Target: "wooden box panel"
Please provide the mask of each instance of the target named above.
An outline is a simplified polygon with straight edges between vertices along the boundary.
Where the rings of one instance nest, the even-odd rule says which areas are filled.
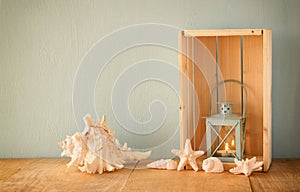
[[[199,67],[194,67],[194,83],[195,89],[197,93],[197,101],[199,101],[200,110],[196,116],[199,119],[195,120],[199,122],[196,126],[196,131],[192,140],[196,144],[194,145],[197,149],[201,147],[201,150],[205,150],[206,148],[205,129],[202,128],[205,127],[205,120],[200,117],[208,116],[210,106],[208,101],[210,100],[210,91],[206,78],[203,73],[204,71],[202,72]],[[197,41],[201,42],[204,46],[202,46],[198,44],[194,44],[195,53],[194,54],[194,59],[198,64],[201,68],[205,68],[207,64],[207,60],[209,60],[210,64],[214,64],[214,61],[210,60],[211,55],[216,55],[216,48],[215,37],[197,37]],[[208,49],[209,53],[205,53],[204,48],[205,45],[206,48]],[[195,136],[196,134],[197,138]]]
[[[262,135],[263,109],[263,96],[262,92],[263,82],[262,80],[263,76],[263,71],[262,54],[263,56],[262,47],[262,35],[260,36],[248,36],[244,37],[244,83],[247,88],[248,92],[247,97],[247,103],[246,136],[246,154],[257,156],[262,156],[262,141],[263,133]]]
[[[206,149],[205,134],[205,119],[200,117],[209,116],[210,106],[210,94],[211,90],[220,80],[233,79],[243,82],[247,89],[246,118],[246,156],[250,157],[255,156],[261,157],[264,161],[264,170],[267,171],[271,163],[272,155],[271,144],[272,114],[271,110],[272,66],[272,31],[261,29],[244,29],[240,30],[187,30],[180,33],[179,38],[181,53],[179,54],[180,80],[180,90],[181,144],[182,148],[186,138],[191,138],[194,148],[204,150]],[[241,113],[243,105],[242,101],[243,93],[241,87],[234,84],[226,84],[225,89],[226,89],[226,101],[234,101],[233,113]],[[225,100],[222,96],[217,94],[212,96],[213,103],[212,108],[215,113],[217,109],[216,102]],[[193,89],[197,93],[193,95]]]

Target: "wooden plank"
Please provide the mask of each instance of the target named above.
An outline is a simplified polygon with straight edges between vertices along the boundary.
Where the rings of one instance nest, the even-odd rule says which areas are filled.
[[[208,174],[201,170],[197,172],[192,170],[176,171],[147,169],[146,166],[151,161],[147,160],[139,162],[132,162],[127,164],[125,168],[111,173],[98,174],[92,175],[80,172],[75,168],[66,168],[66,164],[70,159],[8,159],[4,160],[0,160],[0,171],[1,175],[0,186],[1,191],[221,191],[299,191],[300,187],[300,159],[277,159],[273,160],[272,165],[267,173],[263,172],[253,172],[251,176],[237,175],[232,174],[227,171],[217,174]],[[15,170],[13,174],[9,170]]]
[[[223,37],[218,37],[218,64],[220,71],[218,72],[221,77],[222,74],[223,80],[232,79],[236,80],[241,81],[242,74],[241,67],[241,51],[240,36],[231,36]],[[234,83],[226,83],[224,87],[225,87],[225,95],[221,94],[220,93],[222,86],[220,87],[219,94],[219,101],[222,102],[226,101],[233,103],[233,113],[238,114],[242,114],[242,102],[241,85]],[[222,99],[222,95],[227,97]]]
[[[264,171],[268,170],[272,161],[272,31],[270,30],[264,30],[263,33],[263,145],[264,167]]]
[[[187,69],[187,41],[185,36],[183,36],[183,32],[179,32],[179,49],[180,51],[178,61],[179,59],[179,68],[180,88],[180,147],[184,149],[184,143],[187,137],[187,133],[188,121],[187,117],[188,113],[187,108],[187,98],[188,98],[186,93],[188,92],[186,77]]]
[[[182,36],[181,37],[180,43],[181,41],[180,49],[182,50],[179,59],[181,63],[180,64],[180,69],[181,73],[180,74],[181,106],[181,131],[182,135],[180,143],[181,147],[184,147],[184,143],[186,139],[187,138],[191,138],[193,134],[193,93],[192,74],[193,70],[192,53],[192,40],[193,39]]]
[[[261,172],[261,173],[257,172],[253,173],[250,177],[251,187],[253,191],[300,191],[300,159],[274,159],[269,171],[266,173]]]
[[[250,184],[248,177],[242,176],[243,175],[237,176],[232,174],[228,172],[224,172],[219,174],[208,174],[202,171],[196,172],[192,170],[179,171],[173,170],[162,170],[146,169],[146,164],[150,162],[144,161],[139,163],[137,167],[133,172],[125,186],[123,191],[221,191],[251,191]]]
[[[116,172],[108,173],[91,175],[86,173],[82,173],[75,168],[67,168],[66,164],[70,159],[36,159],[28,164],[23,168],[13,175],[8,177],[1,181],[0,185],[1,191],[70,191],[120,191],[125,185],[132,171],[136,165],[136,162],[127,165],[127,167]],[[8,160],[11,167],[20,167],[19,162],[12,160]],[[0,172],[5,168],[1,167]]]
[[[0,176],[0,182],[1,180],[5,180],[7,179],[13,175],[17,173],[25,167],[37,160],[35,159],[4,159],[0,160],[0,169],[1,167]]]
[[[194,118],[193,105],[194,107],[193,98],[193,77],[192,44],[192,38],[188,38],[182,35],[182,32],[179,38],[180,45],[179,43],[179,48],[181,51],[180,55],[179,53],[180,83],[180,119],[181,125],[180,132],[181,130],[180,145],[182,149],[184,147],[184,143],[187,138],[191,139],[194,134]]]
[[[240,36],[222,36],[218,38],[218,75],[220,79],[218,81],[226,80],[231,79],[241,81],[242,74],[241,67],[241,49]],[[233,104],[232,113],[237,114],[242,114],[242,100],[241,87],[239,84],[230,82],[219,86],[218,89],[218,102],[230,102]],[[236,144],[237,140],[236,137],[230,137],[224,142],[231,144],[232,140],[234,140],[235,144],[234,146],[231,146],[231,149],[236,150]],[[226,131],[220,131],[221,138],[224,138],[227,133]],[[225,150],[225,144],[220,148]],[[232,127],[227,127],[226,130],[230,129]],[[221,142],[220,138],[218,142]]]
[[[196,137],[196,148],[206,151],[206,141],[205,137],[206,127],[205,118],[200,117],[205,117],[209,115],[210,105],[209,100],[210,102],[210,91],[208,83],[209,79],[205,75],[210,77],[214,77],[215,72],[216,42],[216,37],[199,37],[195,39],[195,43],[194,47],[195,51],[195,62],[196,64],[194,68],[194,83],[195,89],[197,93],[197,97],[196,102],[198,102],[199,110],[196,110],[196,117],[198,122],[195,135]],[[215,78],[209,83],[213,84],[216,83]]]
[[[187,138],[191,139],[193,137],[195,128],[194,127],[194,110],[193,112],[194,103],[193,96],[194,98],[193,83],[193,71],[194,67],[193,58],[193,42],[191,37],[187,37],[187,69],[186,74],[189,80],[186,86],[187,86],[188,89],[186,93],[187,95],[187,122],[188,120],[186,131],[187,129]]]
[[[184,35],[188,37],[198,37],[203,36],[201,37],[208,36],[241,36],[246,35],[250,36],[251,35],[255,36],[258,35],[262,35],[262,29],[225,29],[221,30],[184,30]]]
[[[263,155],[263,49],[263,45],[262,36],[244,36],[244,47],[243,51],[244,57],[244,83],[247,89],[246,120],[246,155],[259,156]]]

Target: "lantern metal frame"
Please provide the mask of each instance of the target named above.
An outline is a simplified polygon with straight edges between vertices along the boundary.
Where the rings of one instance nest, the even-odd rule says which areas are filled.
[[[214,156],[227,139],[233,132],[235,129],[235,144],[236,148],[235,153],[229,146],[229,151],[231,156],[227,157],[218,157],[221,161],[226,162],[233,162],[235,157],[241,161],[245,153],[246,127],[246,118],[245,114],[246,110],[247,92],[246,88],[245,88],[244,84],[239,81],[231,79],[229,79],[219,83],[215,86],[211,92],[210,105],[210,116],[206,117],[206,135],[207,153],[207,157]],[[235,83],[239,84],[242,88],[242,114],[216,114],[212,115],[212,98],[215,90],[221,85],[227,83]],[[221,139],[221,142],[217,143],[214,141],[212,141],[212,134],[213,132],[217,139]],[[226,134],[223,138],[219,133],[223,128]],[[223,126],[230,126],[230,130],[225,130],[227,129]],[[214,146],[214,150],[212,152],[212,146]],[[216,130],[219,129],[219,131]]]

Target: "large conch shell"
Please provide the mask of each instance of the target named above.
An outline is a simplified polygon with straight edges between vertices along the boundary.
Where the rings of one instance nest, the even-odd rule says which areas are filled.
[[[60,156],[65,155],[71,157],[71,161],[66,165],[69,167],[73,165],[79,168],[81,172],[93,173],[93,174],[97,172],[101,174],[106,171],[110,172],[119,169],[123,168],[125,163],[129,161],[146,159],[151,155],[151,151],[145,152],[131,151],[131,149],[127,147],[127,142],[121,148],[119,140],[113,138],[115,133],[110,131],[110,128],[106,124],[106,119],[104,115],[102,121],[98,120],[95,123],[90,114],[86,114],[84,118],[85,124],[85,130],[81,133],[76,132],[73,136],[69,136],[63,141],[58,144],[64,149]]]
[[[250,176],[253,171],[261,171],[262,169],[263,162],[262,161],[258,162],[256,162],[256,157],[254,157],[249,160],[248,158],[244,161],[245,160],[239,161],[238,159],[234,159],[234,161],[237,166],[237,167],[231,169],[228,171],[234,174],[244,174],[246,176]]]
[[[157,169],[163,169],[172,170],[177,169],[177,162],[171,159],[160,159],[162,160],[158,160],[148,164],[147,165],[148,168]]]
[[[206,159],[205,159],[202,164],[202,169],[207,173],[219,173],[224,171],[223,163],[216,157],[210,157]]]

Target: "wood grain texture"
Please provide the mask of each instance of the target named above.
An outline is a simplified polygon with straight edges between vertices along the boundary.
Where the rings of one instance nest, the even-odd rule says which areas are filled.
[[[267,171],[272,161],[272,31],[270,30],[264,30],[263,33],[263,64],[264,62],[263,69],[263,151],[264,171]]]
[[[33,163],[38,160],[36,159],[12,159],[8,160],[1,160],[0,163],[1,170],[0,175],[0,181],[8,179],[8,178],[17,173],[25,167],[32,163]]]
[[[222,76],[224,80],[232,79],[236,80],[241,81],[242,74],[241,67],[241,51],[240,36],[223,36],[218,38],[218,60],[219,72]],[[224,90],[225,95],[219,94],[219,103],[225,101],[229,102],[233,102],[233,106],[232,113],[238,114],[242,114],[242,101],[241,86],[235,83],[226,83],[224,87],[225,87],[225,92]],[[220,86],[219,93],[222,89],[221,90],[222,86]],[[222,96],[226,96],[226,98],[222,98]]]
[[[179,69],[180,89],[180,148],[183,149],[184,147],[184,143],[187,137],[187,133],[188,121],[187,117],[188,113],[187,108],[187,91],[188,91],[186,78],[187,68],[187,40],[185,36],[184,37],[183,32],[179,32],[179,49],[180,51],[178,61],[179,59]]]
[[[300,159],[288,159],[282,160],[278,159],[274,159],[272,165],[270,169],[267,173],[255,173],[250,177],[251,187],[253,191],[271,191],[269,192],[278,191],[300,191]]]
[[[219,174],[207,174],[201,170],[197,172],[192,170],[176,171],[147,169],[146,166],[152,160],[147,160],[139,162],[134,162],[127,164],[125,168],[112,173],[96,174],[92,175],[80,172],[75,168],[67,168],[66,164],[70,159],[0,159],[0,172],[1,176],[0,183],[0,191],[300,191],[300,159],[274,160],[268,172],[254,172],[249,178],[243,175],[234,175],[226,171]]]
[[[67,168],[66,164],[70,159],[30,159],[18,160],[12,159],[14,160],[1,160],[0,164],[3,165],[9,166],[11,170],[19,170],[12,174],[2,171],[7,168],[1,166],[1,175],[2,177],[0,185],[1,191],[76,191],[120,191],[124,186],[133,168],[135,167],[136,163],[128,164],[126,168],[119,171],[101,175],[98,174],[90,175],[86,173],[82,173],[75,168]]]
[[[124,191],[221,191],[251,191],[250,185],[249,181],[247,177],[241,175],[237,176],[232,174],[228,172],[224,172],[219,174],[206,174],[205,172],[201,171],[196,172],[192,170],[179,171],[173,170],[145,170],[146,164],[149,162],[141,162],[133,172],[131,176],[124,189]]]
[[[180,147],[184,149],[184,143],[187,138],[191,139],[193,137],[195,128],[194,117],[194,101],[193,74],[194,69],[193,62],[192,37],[184,37],[182,32],[179,37],[179,48],[181,52],[179,55],[180,82],[180,122],[181,126],[180,131],[181,136],[180,139]]]
[[[208,79],[207,74],[210,78],[215,76],[216,63],[215,65],[216,49],[216,37],[196,37],[194,45],[195,53],[194,82],[195,89],[197,93],[197,97],[196,101],[199,107],[196,111],[196,122],[198,122],[195,134],[196,140],[196,149],[206,150],[206,141],[205,137],[206,127],[205,119],[200,117],[205,117],[209,115],[210,105],[209,100],[210,102],[210,94],[209,81],[211,84],[215,83],[215,79]]]
[[[263,153],[263,40],[262,36],[245,36],[244,39],[244,83],[247,89],[247,106],[246,113],[247,117],[246,122],[246,155],[261,156]]]
[[[187,129],[186,127],[187,134],[187,138],[191,139],[194,134],[194,129],[195,131],[194,124],[194,110],[193,112],[194,105],[194,101],[193,96],[194,98],[193,92],[194,94],[193,87],[193,71],[194,67],[193,60],[193,48],[192,50],[193,45],[193,41],[191,37],[187,37],[187,68],[186,73],[188,80],[187,85],[186,83],[187,89],[188,89],[186,93],[187,95]]]

